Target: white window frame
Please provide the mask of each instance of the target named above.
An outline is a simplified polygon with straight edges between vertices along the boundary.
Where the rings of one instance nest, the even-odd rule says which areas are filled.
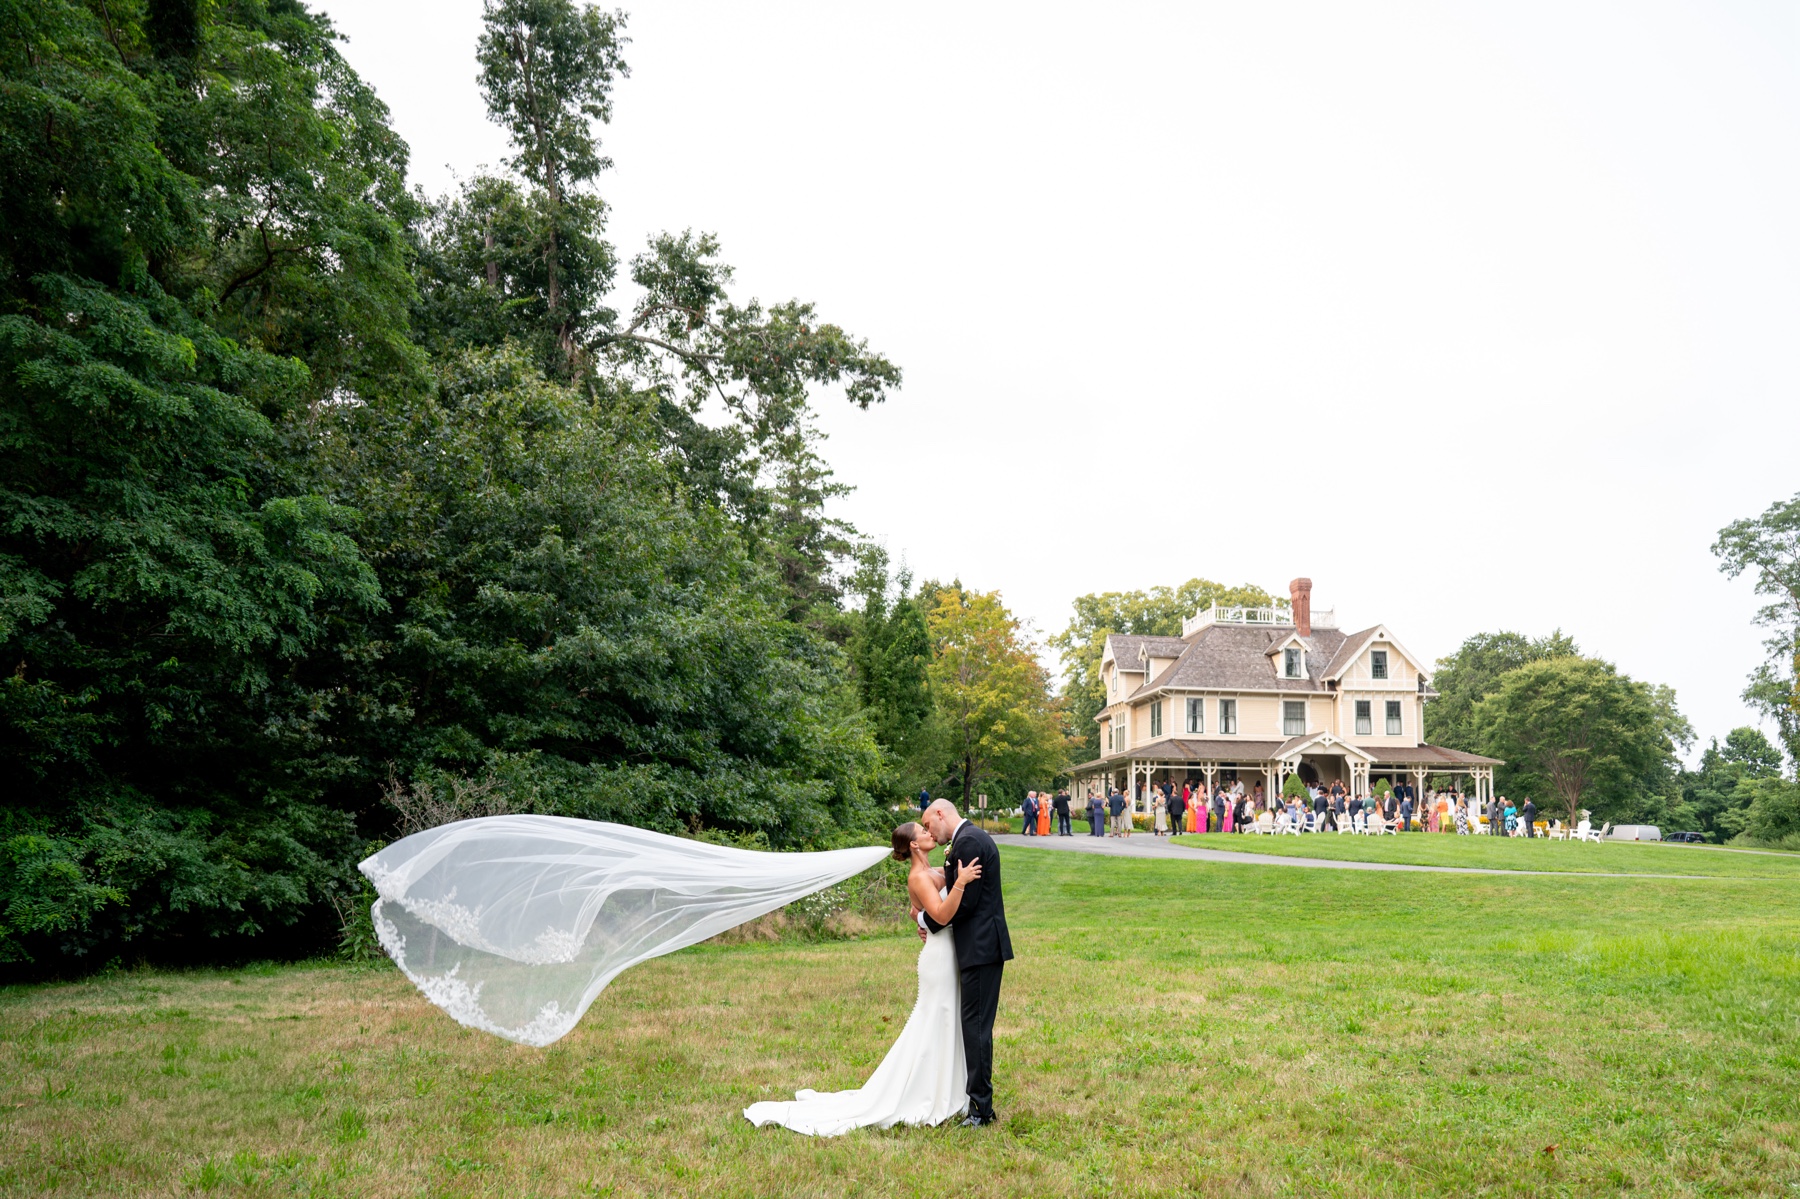
[[[1154,738],[1162,736],[1163,722],[1162,714],[1163,706],[1162,701],[1158,700],[1150,704],[1150,736]]]
[[[1307,706],[1305,701],[1283,700],[1282,705],[1283,733],[1288,737],[1304,735],[1307,721]],[[1299,729],[1293,727],[1296,721],[1296,709]]]
[[[1218,702],[1218,731],[1220,735],[1235,735],[1237,731],[1237,720],[1236,699],[1227,699],[1221,698]]]
[[[1354,720],[1355,736],[1372,736],[1372,700],[1360,699],[1354,701]]]
[[[1205,730],[1205,699],[1191,697],[1186,700],[1186,732],[1190,734],[1203,734]]]
[[[1283,677],[1290,679],[1299,679],[1304,677],[1304,670],[1303,651],[1298,646],[1290,646],[1283,649]]]
[[[1389,658],[1388,651],[1384,649],[1371,650],[1371,679],[1385,680],[1389,678]]]
[[[1403,735],[1403,713],[1400,700],[1387,700],[1386,704],[1385,721],[1386,735],[1393,736]]]

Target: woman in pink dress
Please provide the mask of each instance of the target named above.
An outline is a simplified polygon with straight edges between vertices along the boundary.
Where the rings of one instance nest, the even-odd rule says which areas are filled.
[[[1230,834],[1233,830],[1233,811],[1235,807],[1235,802],[1226,802],[1221,821],[1221,832]]]

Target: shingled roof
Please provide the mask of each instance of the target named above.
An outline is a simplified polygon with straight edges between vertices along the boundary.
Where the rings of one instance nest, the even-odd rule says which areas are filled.
[[[1114,753],[1086,766],[1090,767],[1123,759],[1178,761],[1262,761],[1270,758],[1282,743],[1277,741],[1256,740],[1168,738],[1145,745]]]
[[[1164,687],[1322,692],[1325,670],[1346,643],[1345,635],[1334,629],[1316,629],[1302,640],[1307,646],[1305,679],[1280,678],[1270,667],[1266,650],[1293,634],[1292,626],[1213,624],[1198,631],[1186,640],[1177,660],[1127,698],[1135,698]]]
[[[1114,660],[1120,664],[1120,668],[1135,671],[1140,669],[1140,651],[1147,651],[1147,657],[1170,658],[1180,655],[1186,648],[1187,642],[1179,637],[1144,635],[1110,634],[1105,641],[1111,649]]]

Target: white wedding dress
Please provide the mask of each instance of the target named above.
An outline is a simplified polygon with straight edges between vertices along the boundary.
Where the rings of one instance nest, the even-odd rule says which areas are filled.
[[[946,928],[927,937],[918,958],[918,991],[915,1005],[897,1040],[861,1089],[827,1093],[801,1089],[793,1101],[763,1101],[749,1106],[744,1114],[756,1126],[774,1123],[807,1135],[835,1136],[859,1127],[888,1128],[895,1124],[936,1125],[967,1110],[966,1067],[960,1017],[960,992],[953,930]]]

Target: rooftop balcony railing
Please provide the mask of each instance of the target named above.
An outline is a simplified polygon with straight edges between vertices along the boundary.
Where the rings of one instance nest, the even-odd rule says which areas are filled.
[[[1288,609],[1270,606],[1250,606],[1222,605],[1215,603],[1209,608],[1196,613],[1184,621],[1182,635],[1186,636],[1214,624],[1227,624],[1261,626],[1286,626],[1292,624],[1292,617]],[[1313,611],[1311,622],[1314,629],[1336,629],[1338,625],[1335,611]]]

